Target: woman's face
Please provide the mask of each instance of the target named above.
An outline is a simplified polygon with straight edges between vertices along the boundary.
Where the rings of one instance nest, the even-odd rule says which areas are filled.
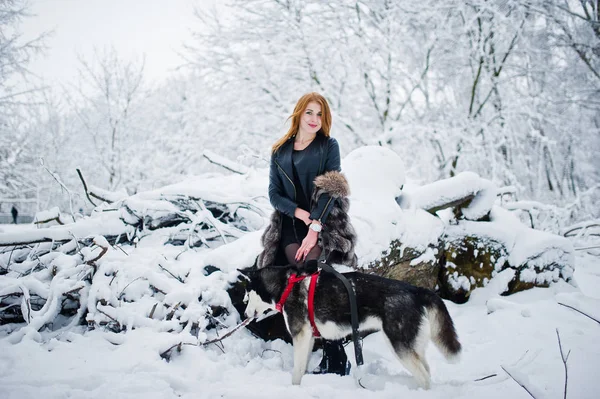
[[[316,102],[309,102],[301,117],[300,122],[300,130],[306,133],[311,134],[316,134],[320,130],[322,125],[321,118],[322,118],[321,105]]]

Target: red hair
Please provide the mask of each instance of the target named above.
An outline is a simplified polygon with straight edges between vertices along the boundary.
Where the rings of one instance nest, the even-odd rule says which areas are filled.
[[[311,92],[304,95],[300,98],[296,104],[293,112],[288,119],[292,121],[290,128],[286,134],[278,140],[275,143],[272,147],[272,153],[276,152],[284,143],[298,132],[301,117],[310,102],[320,103],[322,116],[321,119],[321,128],[317,134],[320,133],[326,137],[330,136],[331,119],[332,121],[331,112],[327,100],[321,95],[315,92]]]

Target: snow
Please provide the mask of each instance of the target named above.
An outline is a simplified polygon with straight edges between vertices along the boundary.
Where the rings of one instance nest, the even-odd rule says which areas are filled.
[[[401,210],[395,199],[402,194],[401,190],[406,181],[404,165],[399,156],[387,148],[376,146],[366,146],[352,152],[342,160],[342,169],[348,179],[351,189],[349,216],[359,236],[356,250],[361,266],[366,267],[372,262],[380,258],[382,253],[388,249],[390,241],[397,239],[403,243],[403,248],[410,247],[425,251],[432,242],[436,244],[443,231],[443,223],[436,217],[420,209]]]
[[[400,240],[405,247],[410,247],[419,250],[424,250],[430,245],[436,245],[444,231],[445,227],[442,221],[438,218],[420,209],[410,209],[402,212],[401,228],[398,228],[401,232]]]
[[[449,283],[455,291],[463,290],[467,292],[471,289],[471,283],[470,279],[463,275],[459,275],[456,271],[454,272],[448,276],[448,281]]]
[[[433,248],[427,247],[429,248],[426,248],[422,255],[418,256],[419,257],[412,259],[410,262],[411,267],[420,263],[427,263],[427,262],[432,264],[434,263],[436,259],[436,255],[438,251],[437,248]]]
[[[203,155],[212,162],[220,165],[231,171],[238,173],[244,174],[249,172],[249,168],[244,165],[234,162],[225,157],[219,155],[207,149],[203,150]]]
[[[40,221],[44,221],[54,219],[59,217],[60,215],[59,209],[58,207],[54,207],[48,210],[37,212],[35,216],[34,220]]]
[[[6,244],[16,242],[39,241],[67,241],[73,239],[74,237],[83,238],[93,235],[114,235],[125,234],[131,231],[131,227],[123,223],[114,212],[108,212],[97,215],[95,218],[85,218],[75,223],[64,225],[58,225],[43,229],[29,230],[21,229],[8,233],[0,234],[0,244]]]
[[[433,378],[432,390],[424,391],[416,387],[413,380],[391,354],[385,341],[379,332],[364,339],[364,363],[361,382],[371,390],[360,388],[352,376],[306,375],[300,387],[290,385],[293,360],[292,347],[280,341],[262,342],[243,329],[223,341],[224,351],[214,347],[185,346],[169,363],[160,358],[159,353],[180,341],[178,337],[146,327],[140,327],[126,333],[116,334],[98,330],[83,332],[73,329],[39,343],[26,339],[15,345],[0,339],[0,397],[10,399],[78,397],[83,398],[117,397],[122,398],[242,398],[276,397],[303,398],[396,398],[400,396],[427,398],[485,398],[528,397],[524,390],[502,372],[502,365],[533,391],[542,392],[542,397],[560,397],[563,389],[563,370],[555,330],[559,329],[564,350],[572,352],[569,358],[569,397],[595,398],[600,387],[596,372],[600,366],[600,349],[597,344],[600,333],[598,324],[557,303],[559,301],[592,309],[599,305],[568,284],[560,283],[546,289],[538,288],[508,297],[500,297],[492,293],[485,303],[447,304],[457,327],[464,350],[461,362],[454,365],[445,363],[442,355],[432,348],[427,351]],[[591,268],[595,267],[597,259],[581,257],[576,260]],[[314,368],[320,359],[320,353],[314,352],[309,365]],[[345,348],[352,360],[352,349],[350,345]],[[474,381],[492,374],[497,375],[482,381]]]
[[[472,220],[476,220],[484,216],[488,213],[495,201],[497,192],[496,186],[490,181],[479,177],[476,173],[470,172],[463,172],[451,178],[441,180],[413,189],[402,195],[400,205],[404,208],[411,208],[432,209],[459,199],[473,195],[474,197],[469,205],[462,210],[463,215],[468,219]]]
[[[515,269],[521,269],[520,276],[521,281],[530,282],[547,283],[553,281],[557,281],[559,277],[569,279],[573,275],[574,251],[573,244],[569,239],[543,231],[532,229],[520,223],[516,217],[508,211],[495,205],[490,212],[490,222],[461,221],[457,224],[446,226],[445,233],[448,241],[459,240],[466,236],[485,238],[502,245],[508,253],[508,264]],[[503,258],[496,263],[497,272],[503,265]],[[550,270],[539,273],[546,268]]]
[[[531,261],[531,269],[519,271],[526,278],[543,278],[549,288],[535,288],[506,297],[501,296],[517,271],[512,268],[501,270],[482,288],[475,288],[466,304],[459,305],[446,301],[464,348],[460,364],[448,364],[435,348],[428,348],[428,358],[432,371],[432,389],[424,392],[391,353],[381,332],[365,338],[363,345],[365,364],[348,376],[306,374],[300,386],[291,386],[293,347],[279,340],[264,343],[243,328],[217,345],[197,345],[221,335],[241,321],[224,289],[237,278],[237,269],[250,266],[261,249],[260,236],[271,210],[266,195],[268,171],[250,169],[246,174],[201,176],[123,199],[141,217],[178,211],[166,199],[186,195],[206,201],[226,201],[234,210],[241,203],[251,204],[256,229],[220,246],[192,248],[164,244],[175,228],[163,228],[143,234],[135,245],[111,246],[98,235],[132,234],[131,227],[121,221],[122,213],[99,210],[73,224],[46,228],[1,226],[0,242],[31,238],[66,239],[92,237],[96,243],[79,260],[65,248],[42,256],[48,267],[19,278],[18,273],[29,272],[34,262],[21,262],[22,269],[0,277],[0,296],[23,292],[51,299],[82,286],[82,298],[87,298],[87,321],[98,326],[92,330],[56,315],[60,302],[48,300],[41,309],[31,311],[28,325],[0,325],[0,398],[221,398],[285,397],[290,398],[396,398],[402,396],[421,398],[525,398],[529,395],[502,370],[502,366],[541,397],[562,397],[564,372],[556,336],[558,328],[564,350],[569,352],[569,397],[596,398],[600,388],[596,373],[600,366],[600,326],[594,321],[559,303],[575,307],[598,319],[600,276],[597,257],[573,250],[570,240],[526,227],[508,211],[489,204],[492,190],[483,179],[469,174],[460,178],[467,188],[445,183],[435,189],[450,187],[456,192],[481,193],[481,200],[471,202],[473,212],[491,208],[490,222],[458,221],[451,225],[450,218],[433,216],[417,206],[402,208],[395,202],[405,184],[404,168],[398,156],[382,147],[365,147],[348,155],[341,165],[352,187],[350,215],[359,237],[357,254],[363,266],[379,257],[393,239],[423,251],[419,261],[433,260],[440,237],[457,238],[472,234],[501,243],[507,250],[509,263],[517,268]],[[93,266],[81,262],[95,258],[103,246],[109,249],[99,261],[91,285],[82,282]],[[219,307],[226,309],[218,328],[208,329],[206,314]],[[414,187],[410,197],[429,204],[435,193]],[[186,343],[167,361],[159,355],[180,342]],[[112,320],[127,330],[117,333],[99,324]],[[472,281],[457,274],[455,284],[470,288]],[[533,273],[537,266],[557,265],[546,274]],[[317,351],[310,357],[309,370],[321,360]],[[208,275],[204,267],[216,266],[221,270]],[[199,322],[197,338],[191,331],[193,322]],[[349,359],[354,359],[352,345],[346,346]],[[52,329],[37,330],[52,320]],[[18,303],[27,312],[26,302]]]
[[[125,190],[121,190],[117,192],[112,192],[93,185],[89,185],[89,191],[101,197],[102,198],[111,202],[115,202],[127,197],[128,195]],[[97,199],[96,203],[100,201]]]
[[[134,197],[142,199],[146,199],[155,198],[159,196],[175,196],[186,195],[196,198],[201,198],[206,201],[214,201],[235,203],[248,201],[249,198],[262,199],[265,204],[268,204],[267,190],[268,188],[268,169],[249,170],[245,175],[236,174],[211,176],[213,175],[191,177],[184,181],[175,183],[152,191],[146,191],[138,194]]]
[[[358,198],[373,197],[396,197],[401,193],[401,189],[405,182],[405,169],[401,158],[394,152],[388,148],[379,146],[364,146],[353,151],[344,158],[342,162],[342,169],[347,175],[353,195]]]

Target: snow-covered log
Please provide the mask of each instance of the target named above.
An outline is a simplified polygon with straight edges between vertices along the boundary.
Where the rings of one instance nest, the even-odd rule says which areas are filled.
[[[244,174],[248,172],[248,167],[232,161],[209,150],[205,149],[202,154],[208,161],[212,163],[220,166],[231,172],[240,174]]]
[[[88,194],[96,199],[110,204],[118,201],[128,196],[127,192],[123,191],[113,192],[109,191],[93,185],[88,185]]]
[[[437,181],[417,188],[403,194],[398,198],[399,204],[402,208],[418,208],[423,209],[433,214],[443,209],[450,208],[457,208],[457,215],[461,215],[468,220],[478,220],[483,218],[488,215],[491,208],[495,201],[497,194],[497,187],[490,181],[482,178],[472,172],[463,172],[455,176],[447,179]]]
[[[55,222],[58,224],[62,225],[73,222],[73,218],[70,216],[66,216],[61,214],[58,207],[54,207],[48,210],[39,212],[38,211],[35,215],[33,223],[39,225],[43,225]]]
[[[135,229],[119,218],[117,212],[104,212],[97,213],[95,217],[81,219],[74,223],[52,226],[48,228],[22,231],[8,234],[9,233],[0,234],[0,247],[20,246],[41,243],[51,243],[55,244],[68,242],[72,240],[82,240],[89,236],[100,235],[110,238],[109,242],[116,240],[120,237],[131,235]],[[121,239],[125,242],[125,238]]]
[[[18,340],[26,336],[37,338],[40,330],[52,331],[87,322],[88,328],[105,328],[116,332],[142,326],[203,339],[206,331],[223,325],[235,313],[226,290],[238,274],[221,273],[219,268],[182,266],[178,260],[186,257],[186,252],[196,247],[209,251],[232,242],[252,231],[262,227],[268,210],[261,197],[240,195],[235,193],[243,183],[239,181],[230,182],[229,191],[224,184],[224,180],[198,179],[184,189],[169,187],[124,198],[111,204],[104,204],[96,208],[91,216],[72,223],[41,229],[29,229],[0,235],[0,324],[26,323],[11,339]],[[129,257],[137,248],[141,249],[137,256]],[[56,209],[47,214],[55,217],[58,213]]]
[[[561,234],[566,237],[584,237],[591,236],[600,237],[600,220],[591,220],[589,221],[581,222],[567,227],[562,230]]]
[[[486,286],[501,271],[509,269],[513,270],[504,293],[508,294],[535,286],[546,286],[561,279],[569,281],[573,273],[573,246],[569,240],[561,236],[533,229],[524,224],[511,212],[498,206],[504,201],[497,197],[497,191],[493,183],[470,172],[463,172],[455,177],[416,187],[407,183],[399,194],[390,189],[398,187],[388,183],[387,189],[353,190],[351,214],[359,235],[359,263],[362,270],[410,282],[416,285],[439,290],[443,297],[458,302],[465,302],[474,288]],[[404,168],[399,157],[389,157],[383,162],[378,161],[381,156],[376,149],[362,148],[363,155],[352,167],[351,173],[360,173],[365,181],[369,180],[367,170],[384,165],[389,174]],[[400,207],[391,204],[394,196]]]
[[[98,187],[93,185],[88,185],[85,180],[82,174],[80,169],[76,169],[78,175],[83,185],[84,191],[88,199],[92,205],[97,206],[97,205],[92,198],[96,199],[109,204],[115,202],[128,196],[127,192],[124,190],[117,192],[111,192]]]
[[[573,275],[574,251],[572,243],[566,238],[527,227],[508,211],[499,207],[493,207],[490,222],[480,223],[469,221],[462,221],[456,225],[448,226],[445,230],[445,266],[441,276],[446,297],[464,303],[475,288],[487,285],[492,278],[506,269],[514,270],[513,277],[508,283],[505,293],[509,294],[536,286],[546,286],[561,279],[569,281]]]

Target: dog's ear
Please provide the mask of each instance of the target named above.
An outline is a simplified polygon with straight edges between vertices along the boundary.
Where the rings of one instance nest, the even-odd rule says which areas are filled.
[[[254,266],[253,266],[241,269],[238,268],[237,270],[240,274],[242,276],[248,280],[250,280],[258,273],[258,269]]]

